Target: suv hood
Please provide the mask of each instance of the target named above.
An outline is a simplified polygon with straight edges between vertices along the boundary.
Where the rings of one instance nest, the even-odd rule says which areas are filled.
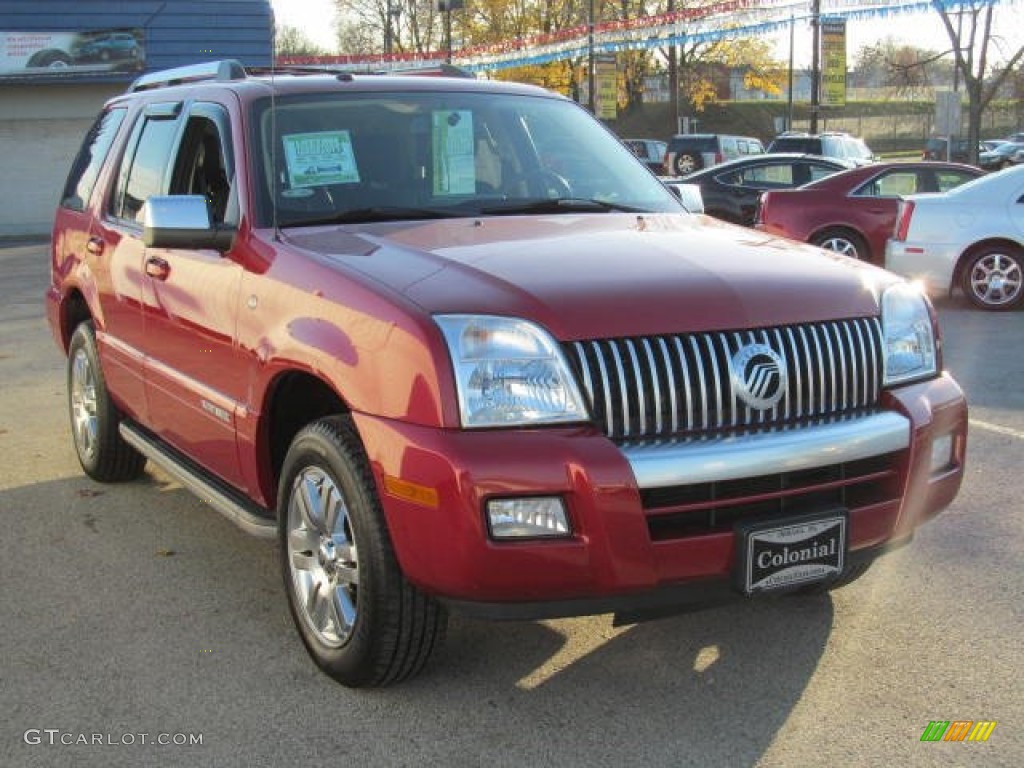
[[[756,327],[821,321],[878,314],[878,288],[896,278],[866,264],[749,229],[735,227],[706,217],[669,214],[564,214],[375,224],[288,232],[291,244],[317,252],[401,293],[430,313],[481,313],[533,319],[563,340]]]

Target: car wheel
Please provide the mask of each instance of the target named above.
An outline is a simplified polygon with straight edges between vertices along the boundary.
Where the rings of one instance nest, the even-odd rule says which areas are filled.
[[[870,255],[866,243],[860,236],[853,232],[841,229],[831,229],[816,235],[811,242],[815,245],[841,254],[849,257],[861,260],[870,260]]]
[[[678,153],[675,159],[675,169],[676,174],[681,176],[689,174],[701,169],[703,165],[702,157],[700,155],[686,152]]]
[[[301,430],[292,443],[284,462],[278,500],[280,546],[285,587],[293,620],[311,657],[322,670],[342,684],[351,687],[378,686],[399,682],[421,670],[434,649],[443,643],[448,614],[440,604],[411,585],[402,574],[395,557],[368,462],[352,421],[341,416],[322,419]]]
[[[81,466],[89,477],[102,482],[126,481],[139,477],[147,460],[121,437],[119,427],[122,416],[108,393],[99,359],[93,323],[87,320],[77,327],[70,341],[67,368],[67,381],[69,412],[74,446]]]
[[[1009,310],[1020,304],[1024,293],[1022,289],[1022,272],[1024,272],[1024,251],[1008,246],[997,246],[993,245],[981,249],[971,254],[962,273],[961,287],[970,302],[980,308],[990,310]]]

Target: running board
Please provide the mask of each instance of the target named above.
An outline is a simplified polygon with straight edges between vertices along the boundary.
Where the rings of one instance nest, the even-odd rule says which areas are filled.
[[[195,465],[172,448],[166,445],[134,423],[126,420],[120,424],[119,431],[124,440],[170,475],[178,482],[246,532],[259,538],[271,539],[277,535],[277,522],[256,512],[257,507]]]

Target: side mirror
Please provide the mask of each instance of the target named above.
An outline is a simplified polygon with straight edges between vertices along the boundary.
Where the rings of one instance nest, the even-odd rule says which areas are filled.
[[[668,181],[662,181],[668,188],[682,203],[684,207],[689,213],[700,214],[704,213],[704,205],[700,186],[695,184],[682,182]]]
[[[143,242],[147,247],[193,249],[211,249],[224,252],[232,247],[236,229],[230,225],[216,224],[212,221],[206,198],[200,195],[151,196],[143,206]]]

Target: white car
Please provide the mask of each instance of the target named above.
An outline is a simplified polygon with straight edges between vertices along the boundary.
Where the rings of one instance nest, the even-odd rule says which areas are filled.
[[[1020,305],[1024,295],[1021,276],[1024,271],[1024,168],[1024,164],[982,177],[942,194],[924,194],[908,196],[902,202],[893,236],[886,243],[885,268],[906,277],[922,281],[931,294],[946,294],[960,288],[971,303],[983,309],[1006,310]]]

